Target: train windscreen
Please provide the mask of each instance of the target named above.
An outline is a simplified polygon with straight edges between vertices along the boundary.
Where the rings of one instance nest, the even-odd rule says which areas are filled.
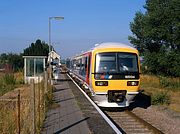
[[[127,77],[127,75],[132,75],[132,78],[138,78],[136,77],[137,73],[139,76],[137,55],[133,53],[111,52],[103,52],[105,53],[100,53],[96,54],[95,72],[95,78],[98,79],[123,79]]]

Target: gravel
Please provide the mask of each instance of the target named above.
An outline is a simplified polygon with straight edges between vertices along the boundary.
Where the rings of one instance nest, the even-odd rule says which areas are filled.
[[[136,114],[136,115],[140,117],[152,125],[157,128],[161,131],[166,134],[179,134],[180,132],[180,113],[172,111],[163,106],[154,106],[152,105],[145,109],[146,108],[140,108],[138,107],[133,109],[132,112]]]

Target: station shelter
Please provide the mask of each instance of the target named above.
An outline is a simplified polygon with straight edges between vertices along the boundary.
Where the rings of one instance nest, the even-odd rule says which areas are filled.
[[[42,80],[44,75],[46,64],[46,58],[48,57],[44,56],[23,56],[24,60],[24,79],[25,83],[30,83],[30,80],[33,79],[34,79],[34,82],[37,83]]]

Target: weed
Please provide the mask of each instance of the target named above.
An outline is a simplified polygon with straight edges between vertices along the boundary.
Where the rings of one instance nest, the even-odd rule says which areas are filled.
[[[10,91],[14,89],[15,87],[16,82],[16,78],[15,78],[14,74],[7,74],[3,75],[0,79],[0,95],[6,94],[5,93]]]
[[[52,86],[48,84],[48,90],[46,94],[45,92],[45,106],[47,110],[49,107],[53,102],[52,100],[53,96],[52,91],[53,93],[53,86]]]
[[[164,88],[168,88],[173,90],[177,89],[175,90],[180,90],[180,79],[176,78],[169,78],[165,77],[161,77],[159,78],[160,86]]]
[[[153,75],[141,75],[141,87],[151,87],[158,88],[160,86],[159,83],[159,78]]]
[[[169,105],[170,103],[170,94],[169,96],[168,92],[164,91],[159,91],[155,93],[151,96],[151,103],[154,105],[160,105],[158,104],[163,105],[164,104]]]
[[[7,85],[15,85],[16,83],[16,79],[14,75],[15,74],[6,74],[3,76],[4,84]]]
[[[9,107],[8,108],[6,104],[4,107],[1,103],[0,105],[1,106],[0,115],[0,125],[1,123],[0,128],[0,133],[5,133],[3,134],[8,133],[13,134],[15,132],[16,128],[16,121],[14,117],[16,111],[13,109]],[[2,105],[3,107],[2,109]]]

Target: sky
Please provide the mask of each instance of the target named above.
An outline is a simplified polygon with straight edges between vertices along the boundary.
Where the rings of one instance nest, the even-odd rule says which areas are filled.
[[[39,39],[48,43],[49,37],[49,33],[48,24],[49,17],[53,17],[58,16],[64,17],[64,20],[59,20],[51,19],[51,40],[52,44],[55,49],[63,58],[67,58],[87,50],[91,48],[96,44],[104,42],[118,42],[126,44],[131,45],[128,39],[128,35],[132,35],[129,25],[133,20],[135,13],[139,11],[144,12],[143,4],[145,6],[145,0],[1,0],[0,9],[0,53],[20,53],[32,43]]]

